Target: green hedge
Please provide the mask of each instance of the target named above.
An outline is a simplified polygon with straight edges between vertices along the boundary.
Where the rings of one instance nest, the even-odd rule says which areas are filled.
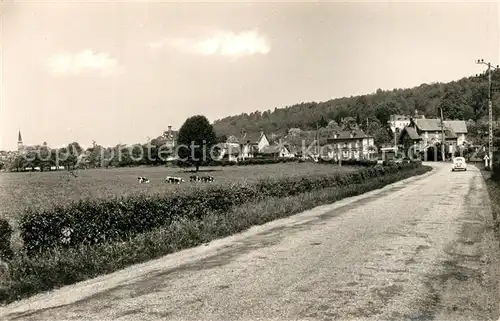
[[[136,235],[164,226],[168,226],[176,218],[202,218],[208,214],[225,212],[233,206],[269,197],[280,197],[289,196],[330,187],[340,187],[363,182],[368,179],[382,176],[405,169],[413,169],[421,166],[417,163],[388,166],[376,166],[363,168],[353,172],[323,175],[262,180],[253,184],[214,185],[204,188],[196,188],[192,190],[176,191],[165,195],[139,196],[106,200],[98,199],[89,199],[46,210],[30,209],[21,218],[19,224],[24,245],[27,253],[31,255],[57,247],[73,247],[83,244],[90,245],[128,239]],[[65,240],[62,232],[67,228],[71,229],[71,236]]]
[[[348,160],[343,160],[341,161],[341,165],[346,166],[354,166],[369,167],[376,166],[377,164],[377,160],[364,160],[346,159]],[[322,159],[320,158],[318,163],[339,165],[339,162],[336,160],[328,160]]]
[[[204,162],[199,165],[204,167],[217,166],[235,166],[258,165],[270,164],[287,163],[296,162],[300,163],[307,162],[312,162],[312,160],[305,160],[301,158],[248,158],[250,159],[240,160],[238,162],[226,160],[213,160]],[[342,165],[349,166],[365,166],[365,167],[378,165],[376,160],[361,160],[349,159],[342,161]],[[192,167],[193,165],[186,161],[176,161],[175,164],[180,167]],[[326,160],[320,158],[319,161],[320,163],[333,164],[338,164],[338,161],[332,160]]]

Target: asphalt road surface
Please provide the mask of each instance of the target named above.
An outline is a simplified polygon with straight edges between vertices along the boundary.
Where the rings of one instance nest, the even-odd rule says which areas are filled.
[[[9,305],[0,309],[0,320],[258,320],[496,320],[498,316],[497,270],[500,266],[498,260],[498,243],[494,238],[490,205],[483,178],[478,170],[472,166],[465,172],[450,172],[450,164],[436,164],[433,172],[388,186],[383,189],[348,199],[285,219],[254,228],[244,233],[156,260]]]

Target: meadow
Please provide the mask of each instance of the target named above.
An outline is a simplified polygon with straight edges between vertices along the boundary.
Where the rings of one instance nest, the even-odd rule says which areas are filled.
[[[172,167],[135,167],[132,168],[92,169],[75,171],[76,178],[66,171],[18,173],[0,173],[0,218],[7,218],[14,226],[16,220],[28,207],[35,208],[49,208],[54,205],[87,198],[108,198],[120,196],[130,196],[140,194],[164,194],[175,189],[189,189],[196,185],[209,185],[205,183],[189,183],[189,176],[194,174],[188,169],[183,169]],[[312,163],[282,163],[280,164],[201,168],[198,175],[209,175],[215,178],[214,184],[219,184],[245,182],[254,182],[264,178],[276,178],[308,175],[312,176],[333,174],[342,171],[354,171],[355,167],[329,165]],[[187,181],[179,185],[164,183],[165,176],[177,176],[183,178]],[[152,182],[148,184],[138,184],[137,176],[145,176]]]

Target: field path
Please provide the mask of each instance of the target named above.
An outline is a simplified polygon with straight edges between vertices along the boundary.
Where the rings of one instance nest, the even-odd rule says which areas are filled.
[[[167,256],[156,260],[9,305],[0,309],[0,320],[269,320],[489,320],[497,318],[498,296],[495,277],[498,264],[498,245],[493,236],[490,204],[483,179],[479,171],[471,165],[467,172],[452,173],[448,164],[435,164],[433,172],[390,185],[383,189],[347,199],[288,218],[257,227],[241,234]]]

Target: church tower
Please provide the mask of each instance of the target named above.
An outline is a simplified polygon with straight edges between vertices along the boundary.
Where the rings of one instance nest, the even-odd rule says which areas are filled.
[[[23,144],[21,133],[19,130],[18,135],[18,140],[17,145],[18,151],[21,151],[23,148],[24,147]]]

